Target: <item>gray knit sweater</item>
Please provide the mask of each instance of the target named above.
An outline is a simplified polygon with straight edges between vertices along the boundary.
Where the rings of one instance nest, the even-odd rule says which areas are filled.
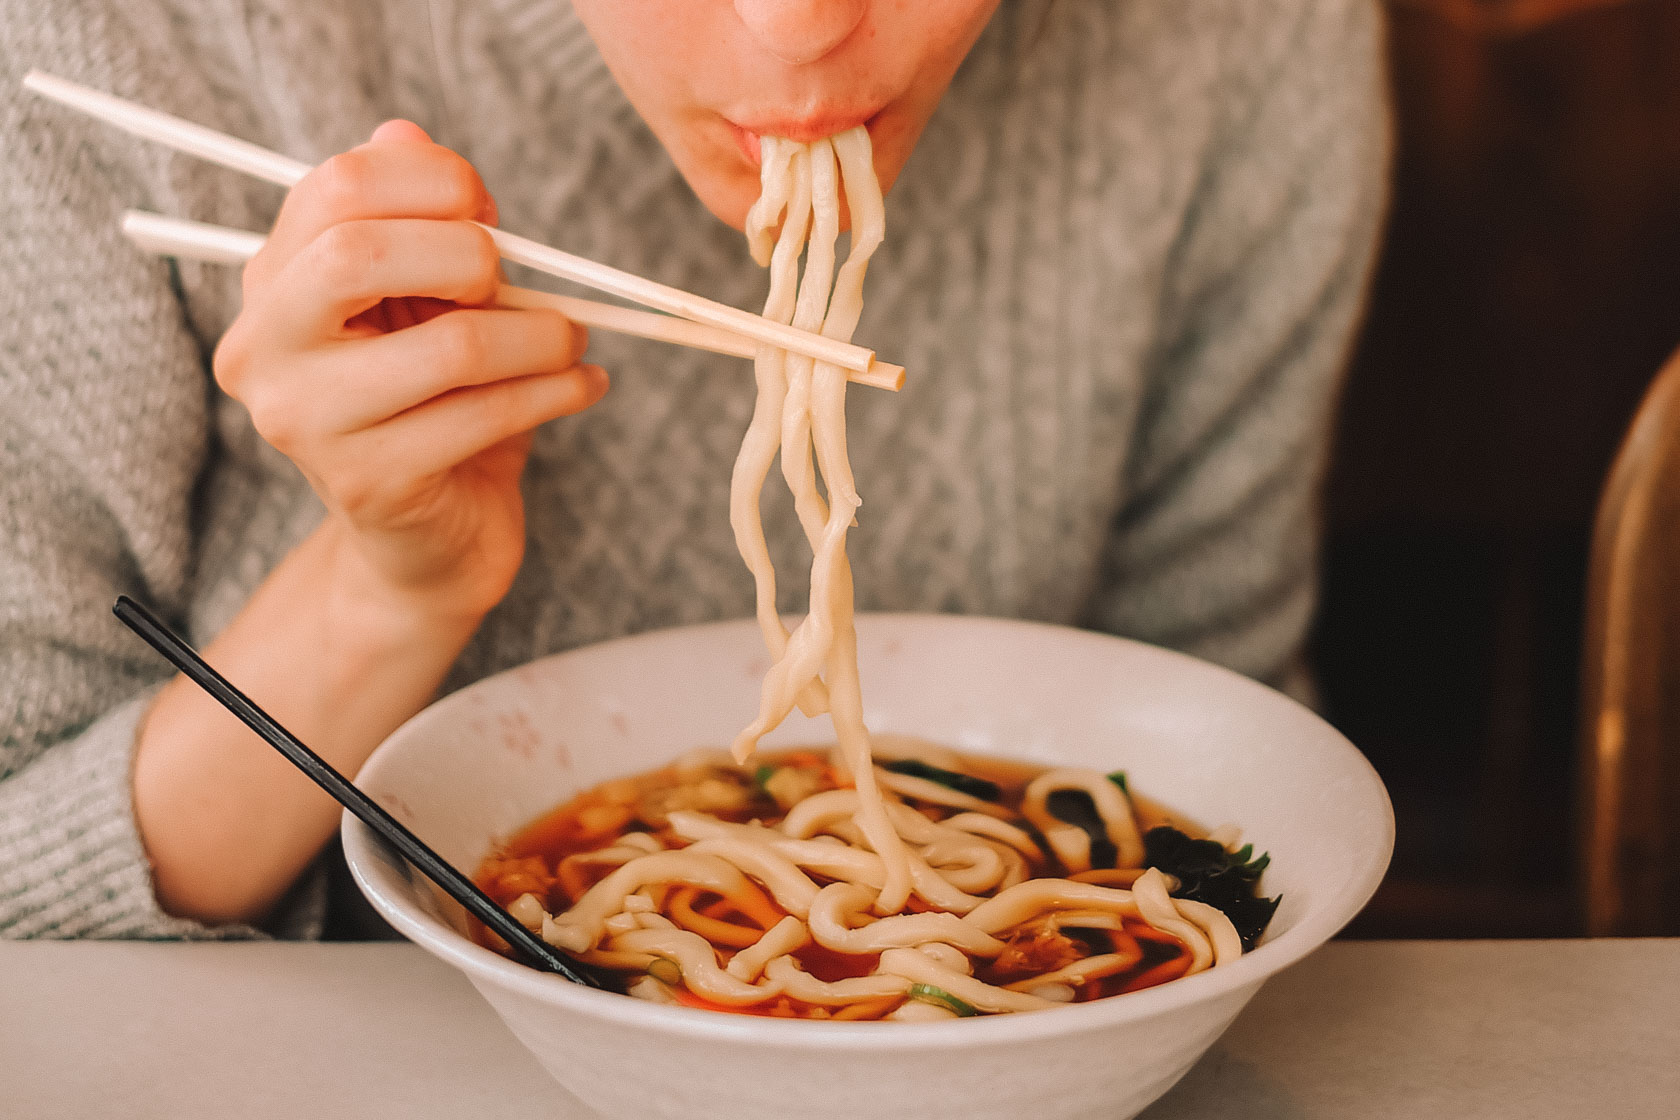
[[[875,261],[858,338],[912,371],[902,394],[853,388],[849,439],[864,504],[852,551],[860,609],[961,611],[1085,625],[1183,649],[1289,687],[1314,599],[1317,495],[1340,368],[1359,312],[1383,207],[1388,135],[1374,0],[1005,0],[938,110],[888,203],[889,239]],[[159,911],[131,811],[130,770],[136,723],[165,668],[108,614],[119,592],[146,599],[203,643],[323,515],[308,486],[207,376],[208,354],[238,308],[234,270],[147,258],[121,241],[114,218],[130,206],[261,231],[274,219],[280,191],[142,143],[18,92],[22,72],[39,66],[313,161],[361,142],[383,118],[409,116],[474,161],[499,201],[503,227],[738,306],[757,307],[766,283],[738,236],[705,213],[614,84],[565,0],[0,0],[0,896],[0,936],[247,936],[254,930],[208,930]],[[540,430],[525,481],[530,537],[522,573],[456,665],[450,688],[544,654],[646,628],[751,614],[751,587],[726,526],[729,468],[754,398],[747,363],[595,333],[592,353],[616,378],[606,402]],[[767,495],[766,514],[788,609],[799,605],[807,562],[790,508]],[[294,910],[291,930],[310,932],[319,914]]]

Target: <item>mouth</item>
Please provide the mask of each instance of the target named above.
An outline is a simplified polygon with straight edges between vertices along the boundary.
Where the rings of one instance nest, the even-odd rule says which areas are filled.
[[[778,136],[798,142],[808,142],[834,135],[860,125],[868,129],[872,136],[886,108],[868,112],[830,113],[797,117],[756,117],[747,124],[738,123],[729,117],[724,118],[746,160],[756,169],[761,163],[761,137]]]

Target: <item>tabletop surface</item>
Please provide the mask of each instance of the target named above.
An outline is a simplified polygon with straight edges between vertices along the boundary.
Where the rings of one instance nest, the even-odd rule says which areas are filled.
[[[295,1120],[310,1117],[588,1120],[590,1114],[553,1083],[458,973],[407,944],[0,943],[0,1115],[21,1120],[80,1118]],[[1271,980],[1213,1049],[1143,1120],[1329,1120],[1680,1117],[1680,940],[1516,942],[1339,942]]]

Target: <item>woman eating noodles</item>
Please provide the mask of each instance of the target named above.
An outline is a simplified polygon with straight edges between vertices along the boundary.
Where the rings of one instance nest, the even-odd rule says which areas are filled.
[[[847,441],[862,493],[853,553],[859,609],[953,611],[1077,624],[1181,649],[1298,693],[1308,690],[1300,653],[1314,598],[1318,494],[1336,389],[1364,296],[1385,196],[1388,131],[1374,0],[1217,0],[1192,6],[1145,0],[575,0],[224,0],[0,0],[0,285],[0,935],[70,937],[319,936],[330,920],[318,868],[338,807],[192,686],[164,672],[108,615],[118,593],[145,598],[183,627],[219,669],[338,768],[352,773],[383,738],[440,693],[548,653],[648,628],[752,614],[755,601],[728,523],[731,466],[754,407],[753,375],[742,361],[584,331],[551,311],[487,307],[502,270],[483,221],[738,307],[758,307],[766,282],[739,235],[759,191],[764,137],[806,142],[865,126],[888,215],[856,340],[910,369],[903,392],[852,394]],[[288,195],[138,143],[14,91],[29,68],[48,70],[320,164]],[[121,241],[114,218],[131,205],[271,234],[244,272],[146,258]],[[786,496],[764,509],[784,609],[802,607],[805,534]]]

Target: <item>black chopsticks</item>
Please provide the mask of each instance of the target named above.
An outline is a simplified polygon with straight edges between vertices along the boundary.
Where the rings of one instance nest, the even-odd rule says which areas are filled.
[[[283,755],[472,914],[524,955],[532,965],[588,987],[605,987],[587,967],[569,959],[528,930],[468,879],[213,669],[188,643],[142,605],[125,595],[119,597],[112,610],[116,617]]]

